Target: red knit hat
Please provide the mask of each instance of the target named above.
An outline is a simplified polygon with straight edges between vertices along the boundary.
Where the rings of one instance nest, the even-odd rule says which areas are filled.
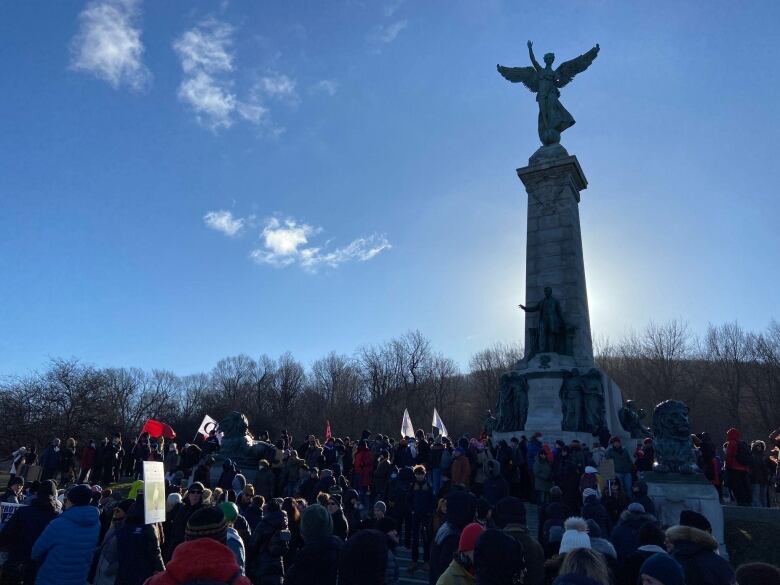
[[[476,543],[480,535],[485,532],[485,528],[480,523],[471,523],[464,528],[461,534],[458,550],[459,553],[474,551]]]

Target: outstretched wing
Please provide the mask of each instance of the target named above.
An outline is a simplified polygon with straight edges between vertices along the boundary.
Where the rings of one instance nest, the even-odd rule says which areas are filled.
[[[513,83],[522,82],[530,91],[535,92],[539,91],[538,77],[534,67],[505,67],[497,64],[497,71],[506,79]]]
[[[577,74],[586,70],[591,64],[598,54],[599,50],[598,44],[587,52],[571,60],[564,62],[557,68],[556,72],[558,78],[556,84],[559,89],[568,84]]]

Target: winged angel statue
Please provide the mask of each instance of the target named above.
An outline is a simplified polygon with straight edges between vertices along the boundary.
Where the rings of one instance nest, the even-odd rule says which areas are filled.
[[[535,58],[533,51],[533,42],[527,41],[532,67],[505,67],[497,64],[498,72],[505,78],[514,83],[521,82],[531,91],[537,94],[536,99],[539,105],[538,132],[541,141],[545,146],[560,143],[560,133],[575,124],[574,119],[559,101],[560,93],[559,89],[567,85],[577,74],[586,70],[595,59],[600,49],[598,44],[584,54],[563,63],[556,70],[551,69],[555,56],[552,52],[544,55],[545,67],[541,67]]]

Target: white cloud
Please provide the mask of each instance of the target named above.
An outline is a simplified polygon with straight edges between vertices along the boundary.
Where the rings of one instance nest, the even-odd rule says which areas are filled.
[[[338,90],[338,81],[325,79],[321,80],[312,86],[310,90],[312,92],[322,92],[334,97]]]
[[[246,220],[242,218],[236,218],[230,211],[224,210],[218,211],[210,211],[203,216],[203,220],[206,226],[214,230],[221,232],[227,236],[234,237],[242,231],[245,225]]]
[[[140,17],[140,0],[94,0],[87,5],[80,15],[80,29],[71,42],[71,59],[70,66],[73,70],[86,72],[106,81],[115,89],[125,84],[135,90],[141,90],[148,86],[152,75],[142,62],[144,48],[141,38],[141,31],[137,24]]]
[[[394,15],[396,11],[400,8],[404,1],[405,0],[392,0],[384,5],[384,13],[386,17],[390,17]]]
[[[400,33],[402,31],[407,27],[407,20],[400,20],[398,21],[384,25],[378,25],[370,36],[370,40],[371,40],[377,43],[388,44],[394,41]]]
[[[327,250],[327,242],[322,246],[310,245],[310,239],[322,230],[305,223],[300,223],[293,219],[288,219],[282,222],[277,218],[271,218],[267,222],[261,234],[263,247],[252,251],[249,256],[257,263],[283,267],[297,264],[307,271],[314,272],[321,266],[337,267],[345,262],[370,260],[391,246],[387,238],[375,234],[367,237],[357,238],[344,247]]]
[[[296,82],[286,75],[274,72],[267,76],[261,77],[254,87],[252,94],[256,101],[261,101],[264,96],[293,104],[297,104],[300,100],[296,88]]]
[[[178,91],[179,99],[191,107],[200,123],[214,130],[230,127],[233,122],[233,114],[239,103],[231,89],[233,81],[226,74],[233,72],[233,56],[231,52],[233,28],[229,25],[213,19],[209,19],[180,36],[173,44],[174,49],[179,57],[184,75]]]

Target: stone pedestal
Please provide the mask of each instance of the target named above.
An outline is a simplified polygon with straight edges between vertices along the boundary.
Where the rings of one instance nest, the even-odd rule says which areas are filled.
[[[530,165],[516,170],[528,193],[526,270],[526,305],[534,305],[544,297],[544,287],[552,287],[554,297],[560,302],[567,329],[565,333],[567,349],[579,367],[593,367],[593,354],[579,216],[580,192],[587,187],[587,181],[576,157],[568,155],[561,145],[541,157],[542,148],[530,159]],[[535,332],[538,327],[537,314],[528,313],[525,323],[525,346],[527,351],[535,347]]]
[[[673,474],[646,473],[643,478],[648,487],[648,495],[654,502],[657,517],[662,526],[666,527],[679,524],[680,511],[691,510],[699,513],[706,517],[712,526],[712,533],[719,543],[721,553],[725,555],[725,530],[723,510],[717,491],[707,479],[701,474],[693,474],[687,475]]]

